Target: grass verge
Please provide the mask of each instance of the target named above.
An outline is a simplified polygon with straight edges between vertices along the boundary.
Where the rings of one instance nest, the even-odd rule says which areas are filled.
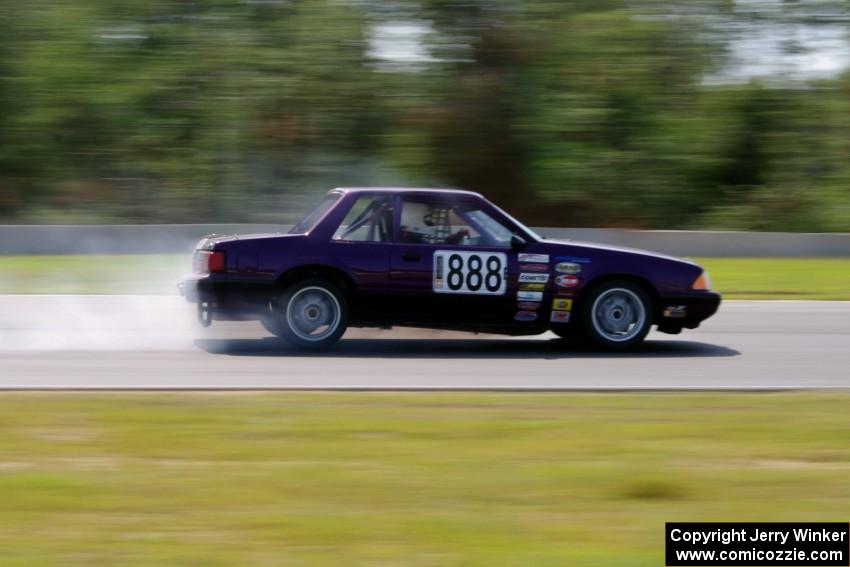
[[[184,255],[80,255],[76,256],[0,256],[0,293],[92,293],[96,294],[129,293],[175,293],[179,277],[189,270],[190,258]],[[705,258],[697,260],[710,272],[714,287],[722,293],[726,299],[795,299],[850,300],[850,258]]]
[[[708,270],[715,288],[721,292],[728,299],[803,299],[826,300],[850,300],[850,258],[703,258],[696,260]]]
[[[191,256],[158,254],[146,255],[94,255],[68,255],[0,256],[0,294],[170,294],[177,293],[176,285],[182,275],[191,270]]]
[[[109,394],[8,393],[0,395],[0,550],[3,566],[56,565],[360,565],[465,566],[662,565],[664,521],[846,521],[850,502],[849,393],[695,394],[251,393],[159,393]]]

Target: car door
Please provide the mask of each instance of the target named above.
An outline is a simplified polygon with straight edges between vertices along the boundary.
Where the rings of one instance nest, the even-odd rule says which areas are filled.
[[[352,306],[356,311],[352,314],[356,320],[379,321],[386,317],[391,310],[385,298],[390,292],[389,283],[389,264],[393,245],[394,199],[391,195],[359,194],[332,236],[329,245],[333,265],[343,268],[354,280],[357,291],[357,299]]]
[[[394,299],[394,309],[399,318],[415,322],[452,325],[465,324],[502,324],[513,319],[516,308],[515,302],[517,259],[508,242],[499,244],[485,237],[480,228],[463,216],[470,204],[439,195],[404,195],[400,200],[398,240],[392,251],[390,263],[390,282]]]

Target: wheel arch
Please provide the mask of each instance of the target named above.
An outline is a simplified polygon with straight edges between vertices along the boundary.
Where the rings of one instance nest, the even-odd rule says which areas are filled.
[[[293,283],[300,280],[308,278],[321,278],[326,279],[338,286],[350,301],[353,298],[356,288],[354,281],[345,271],[339,268],[323,264],[309,264],[294,267],[280,274],[275,282],[275,288],[280,292]]]
[[[658,291],[647,278],[637,274],[631,273],[605,273],[592,278],[581,290],[576,299],[576,304],[581,305],[592,292],[600,286],[611,281],[628,281],[637,285],[646,293],[651,302],[650,311],[649,309],[653,324],[657,319],[657,313],[660,303],[660,295]],[[577,308],[576,312],[580,312]]]

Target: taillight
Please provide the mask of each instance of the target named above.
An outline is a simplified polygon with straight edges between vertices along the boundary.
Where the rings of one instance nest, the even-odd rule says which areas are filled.
[[[208,268],[209,272],[213,273],[218,272],[226,272],[225,255],[223,251],[211,251],[208,262]]]
[[[702,290],[707,291],[711,289],[711,283],[708,275],[704,270],[700,275],[694,282],[692,285],[692,290]]]
[[[225,272],[226,268],[225,255],[223,251],[208,251],[202,250],[196,252],[194,260],[194,268],[197,273],[210,273]]]

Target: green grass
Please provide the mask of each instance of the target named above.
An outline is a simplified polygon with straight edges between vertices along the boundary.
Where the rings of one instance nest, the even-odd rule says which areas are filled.
[[[177,292],[176,285],[182,275],[191,270],[191,255],[75,255],[37,256],[0,256],[0,293],[51,294],[110,294],[143,293],[165,294]]]
[[[0,256],[0,293],[176,293],[176,283],[183,274],[189,270],[190,258],[186,255],[81,255],[77,256]],[[696,260],[708,269],[715,287],[728,299],[825,299],[850,300],[850,258],[704,258]]]
[[[462,566],[663,566],[663,529],[665,521],[846,521],[850,503],[850,393],[705,394],[211,393],[5,393],[0,396],[0,563],[9,566],[171,565]]]
[[[728,299],[805,299],[828,300],[850,300],[850,258],[702,258],[696,260],[708,270],[714,287]]]

